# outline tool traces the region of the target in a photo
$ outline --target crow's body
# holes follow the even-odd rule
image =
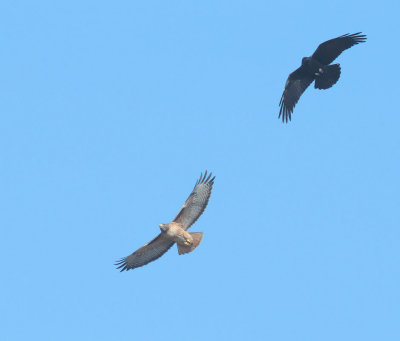
[[[304,57],[300,67],[290,74],[286,82],[284,91],[279,104],[280,106],[279,117],[282,117],[283,122],[291,120],[291,115],[296,104],[302,94],[311,83],[315,80],[314,87],[318,89],[327,89],[333,86],[339,79],[341,72],[340,64],[329,65],[345,50],[359,43],[365,42],[366,36],[359,33],[347,34],[327,41],[319,45],[317,49],[311,57]]]

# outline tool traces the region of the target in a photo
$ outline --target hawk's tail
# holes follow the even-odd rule
[[[192,244],[187,246],[183,245],[181,245],[177,243],[178,251],[179,255],[183,254],[188,253],[194,250],[200,243],[202,239],[203,233],[204,232],[192,232],[194,233],[189,233],[192,237],[193,238],[193,242]]]
[[[315,81],[315,88],[318,89],[327,89],[333,86],[338,80],[340,76],[341,72],[340,64],[334,64],[332,65],[324,66],[321,72],[316,76]]]

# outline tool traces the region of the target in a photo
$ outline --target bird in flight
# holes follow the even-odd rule
[[[177,245],[179,255],[191,252],[200,244],[203,232],[186,232],[197,220],[203,213],[207,205],[210,198],[215,177],[213,177],[211,172],[207,177],[207,170],[197,181],[194,188],[177,215],[172,222],[159,225],[161,233],[151,241],[128,256],[121,259],[115,264],[120,271],[128,270],[140,267],[159,258],[171,248],[175,242]]]
[[[315,80],[314,88],[319,89],[327,89],[333,86],[339,79],[341,72],[340,64],[336,64],[330,65],[344,50],[348,49],[354,45],[365,42],[366,36],[359,32],[354,34],[346,34],[336,38],[327,41],[319,45],[311,57],[303,57],[301,66],[289,75],[279,104],[280,108],[278,119],[282,116],[282,122],[290,120],[294,108],[300,97],[309,85]]]

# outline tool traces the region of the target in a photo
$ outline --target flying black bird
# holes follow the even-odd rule
[[[333,86],[339,79],[341,71],[340,64],[329,65],[345,50],[357,44],[365,42],[366,36],[359,32],[354,34],[346,34],[336,38],[327,41],[319,45],[311,57],[303,57],[301,66],[289,75],[285,85],[285,88],[280,101],[280,109],[278,118],[282,117],[282,122],[290,120],[294,108],[300,97],[309,85],[315,80],[314,88],[319,89],[327,89]]]

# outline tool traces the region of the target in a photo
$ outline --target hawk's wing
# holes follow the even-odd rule
[[[174,242],[167,239],[160,233],[158,236],[142,247],[130,255],[118,261],[115,265],[117,265],[117,269],[121,269],[120,271],[128,270],[143,266],[157,259],[170,249]]]
[[[181,209],[173,221],[174,222],[182,224],[184,229],[186,230],[193,224],[194,224],[204,211],[208,203],[211,193],[214,182],[215,177],[211,178],[212,174],[211,172],[207,178],[207,170],[203,177],[202,173],[200,177],[197,181],[193,190],[189,196]]]
[[[293,110],[300,97],[306,89],[312,82],[315,78],[309,74],[303,66],[301,66],[290,74],[286,82],[284,91],[279,104],[280,108],[278,119],[282,116],[282,122],[288,122],[288,120],[291,120],[291,115],[293,112]]]
[[[366,41],[366,35],[362,35],[360,32],[353,34],[346,34],[336,38],[327,41],[319,45],[315,52],[313,53],[312,57],[318,60],[321,64],[327,65],[331,63],[345,50],[355,45]]]

